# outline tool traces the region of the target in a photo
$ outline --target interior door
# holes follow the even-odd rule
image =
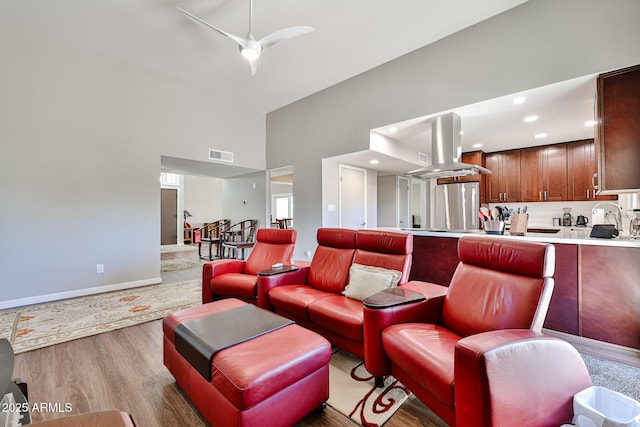
[[[419,179],[411,178],[411,223],[408,225],[413,228],[427,228],[429,223],[428,212],[427,182]]]
[[[410,213],[410,188],[409,183],[410,181],[408,177],[399,176],[397,181],[398,191],[398,222],[397,226],[400,228],[408,228],[412,227],[412,223]]]
[[[340,177],[339,196],[340,200],[339,221],[339,226],[346,228],[357,229],[366,228],[367,219],[366,210],[366,170],[350,166],[340,165]]]
[[[178,200],[177,193],[177,189],[167,189],[163,188],[161,191],[161,245],[177,244],[178,235],[177,234],[177,218],[178,220],[177,205]]]

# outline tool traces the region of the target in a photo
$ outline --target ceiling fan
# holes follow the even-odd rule
[[[237,43],[242,56],[249,61],[252,77],[256,73],[258,60],[262,52],[283,41],[314,31],[314,28],[309,26],[296,26],[284,28],[271,33],[259,40],[256,40],[252,33],[253,9],[253,0],[250,0],[249,15],[249,29],[247,35],[242,37],[229,33],[210,24],[203,20],[180,8],[176,8],[193,21],[228,37]]]

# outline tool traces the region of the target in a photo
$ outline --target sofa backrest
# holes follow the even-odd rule
[[[256,275],[258,271],[266,269],[279,262],[286,263],[291,261],[297,236],[297,232],[292,229],[271,229],[263,228],[257,230],[256,241],[246,261],[243,272],[246,274]]]
[[[402,275],[399,283],[405,283],[408,279],[412,263],[413,239],[413,235],[408,233],[374,230],[359,230],[356,239],[356,249],[353,262],[359,264],[400,271]]]
[[[348,277],[349,269],[353,261],[353,257],[355,250],[357,230],[338,228],[320,228],[317,232],[317,239],[318,245],[310,265],[307,277],[307,284],[317,289],[328,292],[339,293],[343,291],[346,285]]]
[[[545,318],[553,289],[553,277],[555,266],[555,247],[551,244],[473,236],[463,236],[458,243],[458,254],[460,261],[453,276],[444,301],[441,321],[444,326],[463,337],[477,333],[500,329],[528,329],[540,331]]]

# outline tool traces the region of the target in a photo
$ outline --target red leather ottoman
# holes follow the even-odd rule
[[[331,347],[328,341],[319,335],[294,324],[288,325],[216,352],[211,361],[211,377],[209,381],[185,359],[175,346],[176,328],[182,323],[247,305],[242,301],[235,299],[224,299],[169,314],[163,321],[164,340],[163,345],[164,363],[183,390],[190,398],[196,407],[212,426],[291,426],[324,403],[329,396],[329,362],[331,355]]]

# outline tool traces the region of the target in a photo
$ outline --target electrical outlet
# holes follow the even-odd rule
[[[97,274],[101,274],[104,273],[104,264],[97,264],[96,267],[96,272]]]

